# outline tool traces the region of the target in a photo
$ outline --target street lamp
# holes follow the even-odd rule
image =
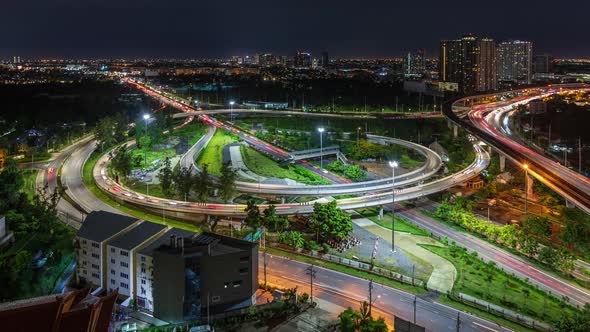
[[[236,103],[233,101],[231,101],[229,102],[230,106],[230,120],[233,124],[233,105]]]
[[[360,146],[360,133],[361,129],[360,125],[357,129],[357,147]]]
[[[326,130],[322,127],[318,128],[318,130],[320,134],[320,170],[323,171],[323,132]]]
[[[527,214],[528,210],[528,170],[529,166],[528,164],[524,164],[523,167],[525,171],[525,215]]]
[[[398,163],[395,161],[391,161],[390,160],[389,165],[392,169],[392,251],[395,252],[395,243],[394,232],[395,212],[395,187],[394,189],[395,183],[395,168],[398,167]]]
[[[144,114],[143,117],[145,124],[145,136],[147,136],[147,134],[148,120],[150,119],[150,115],[148,114]],[[148,166],[147,165],[147,149],[146,147],[142,147],[144,148],[144,165]],[[149,195],[149,183],[146,179],[146,195]]]

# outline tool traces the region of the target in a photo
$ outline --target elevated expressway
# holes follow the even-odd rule
[[[534,100],[557,94],[590,89],[589,85],[552,85],[533,89],[524,89],[492,94],[476,96],[460,99],[451,104],[446,105],[444,112],[448,119],[458,125],[463,127],[472,134],[493,147],[513,162],[520,166],[528,165],[528,173],[574,204],[587,213],[590,213],[590,179],[513,140],[499,121],[502,117],[503,113],[512,112],[515,106],[522,105]],[[484,102],[495,98],[501,101]]]

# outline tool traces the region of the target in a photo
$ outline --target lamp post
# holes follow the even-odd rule
[[[143,117],[145,123],[144,134],[146,136],[147,136],[147,132],[148,120],[150,119],[150,115],[148,114],[144,114]],[[142,147],[144,148],[144,164],[147,165],[147,149],[146,147]],[[149,183],[150,182],[146,181],[146,195],[149,195]]]
[[[357,148],[360,144],[360,133],[361,127],[358,127],[357,130]]]
[[[320,136],[320,170],[323,171],[323,132],[326,130],[322,127],[318,128],[318,130]]]
[[[525,215],[527,214],[528,210],[528,168],[529,168],[528,164],[524,164],[523,167],[525,171]]]
[[[233,105],[236,103],[233,101],[231,101],[229,102],[230,106],[230,120],[232,123],[233,125]]]
[[[395,214],[395,169],[398,165],[399,164],[395,161],[391,161],[390,160],[389,165],[392,169],[392,251],[395,252],[395,239],[394,234]]]

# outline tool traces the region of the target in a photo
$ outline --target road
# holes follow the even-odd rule
[[[396,214],[431,233],[440,237],[447,237],[449,241],[455,241],[457,244],[466,248],[471,252],[476,251],[479,257],[487,261],[493,261],[505,271],[522,279],[528,279],[533,284],[544,290],[553,294],[559,297],[567,296],[573,305],[582,306],[586,303],[590,303],[590,292],[564,279],[544,271],[533,264],[517,256],[507,252],[475,236],[468,233],[455,230],[421,213],[415,209],[411,209],[402,207],[396,208]],[[424,205],[417,205],[431,211],[435,209],[432,202],[428,202]]]
[[[528,173],[586,212],[590,214],[590,179],[517,142],[505,133],[501,125],[496,123],[499,116],[503,113],[511,111],[514,106],[525,104],[535,99],[566,92],[585,90],[590,90],[587,85],[569,85],[563,86],[553,85],[541,88],[516,90],[512,92],[516,97],[511,97],[499,102],[486,103],[473,106],[466,112],[466,105],[481,97],[475,96],[461,99],[446,107],[444,111],[446,116],[455,123],[463,127],[482,140],[491,145],[512,161],[521,166],[527,165]],[[467,115],[463,120],[460,115]],[[504,92],[497,95],[505,95]]]
[[[457,331],[457,324],[458,310],[436,302],[426,296],[419,296],[379,284],[373,283],[373,308],[374,316],[382,316],[391,327],[394,315],[412,322],[414,314],[414,301],[416,298],[416,324],[425,327],[427,331]],[[314,297],[344,308],[349,307],[358,309],[361,301],[368,301],[368,280],[315,266],[316,276],[314,283]],[[267,281],[271,284],[287,288],[293,288],[297,286],[300,293],[305,292],[310,293],[310,277],[306,274],[306,270],[311,265],[277,256],[267,255]],[[460,331],[512,331],[494,323],[464,312],[460,312]],[[259,256],[259,281],[264,284],[264,273],[263,254]]]

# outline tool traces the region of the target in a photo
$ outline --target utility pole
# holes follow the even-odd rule
[[[548,139],[548,151],[550,151],[551,143],[551,123],[549,123]]]
[[[456,331],[459,332],[460,330],[461,323],[460,318],[460,311],[459,313],[458,311],[457,316]]]
[[[306,274],[310,276],[310,296],[311,304],[313,304],[314,303],[313,298],[313,280],[315,279],[317,271],[314,267],[314,264],[311,264],[306,270]]]
[[[373,303],[372,297],[373,281],[371,278],[369,281],[369,317],[371,316],[372,310],[372,301]]]
[[[265,291],[267,288],[267,268],[266,255],[267,257],[266,249],[263,253],[263,257],[264,271],[264,285]]]
[[[417,300],[417,296],[415,296],[413,302],[413,323],[416,324],[416,316]]]

